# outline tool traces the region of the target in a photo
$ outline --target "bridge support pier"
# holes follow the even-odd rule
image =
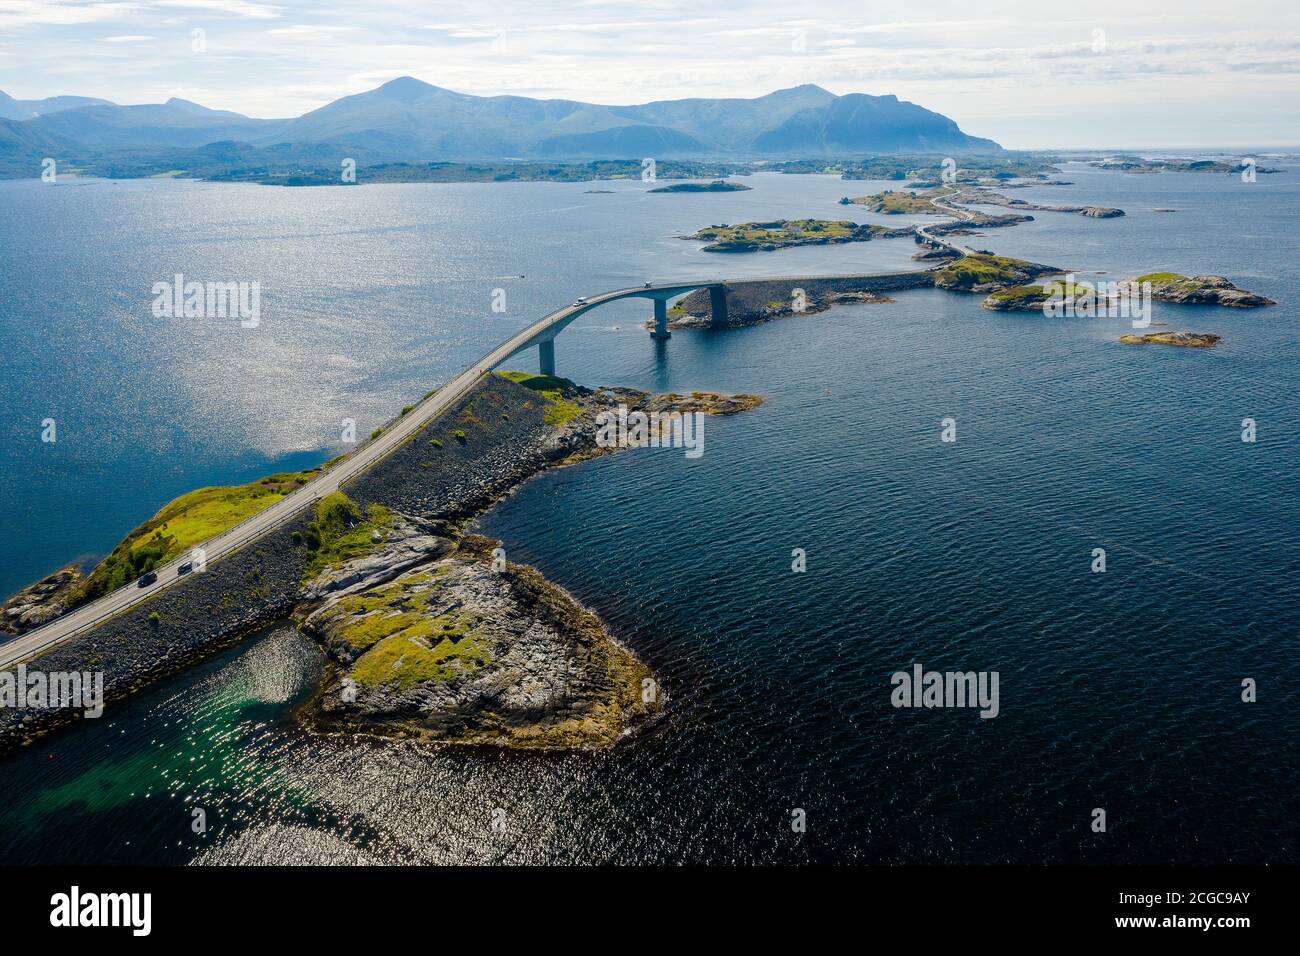
[[[651,333],[652,337],[659,339],[667,339],[671,336],[667,322],[667,304],[665,300],[659,299],[654,299],[654,314],[655,326]]]
[[[542,375],[554,376],[556,373],[554,339],[538,342],[539,360],[539,370]]]
[[[710,300],[711,324],[715,326],[725,326],[728,321],[728,313],[725,294],[725,288],[721,286],[715,286],[709,288]]]

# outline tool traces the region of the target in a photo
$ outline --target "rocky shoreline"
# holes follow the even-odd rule
[[[1197,333],[1186,331],[1174,331],[1143,334],[1141,335],[1127,334],[1120,336],[1119,342],[1125,344],[1162,344],[1198,348],[1206,348],[1215,346],[1222,341],[1222,337],[1212,333]]]
[[[1152,300],[1184,305],[1218,305],[1236,308],[1255,308],[1276,304],[1273,300],[1241,289],[1222,276],[1204,276],[1188,277],[1173,273],[1156,273],[1121,280],[1117,285],[1122,289],[1130,289],[1136,296],[1149,283]],[[1052,297],[1060,297],[1064,301],[1088,301],[1088,313],[1096,314],[1112,293],[1098,291],[1097,283],[1061,280],[1047,284],[1018,284],[996,289],[990,293],[982,303],[983,308],[995,311],[1039,311]]]
[[[599,618],[530,567],[506,562],[496,541],[451,529],[449,537],[440,538],[442,555],[401,573],[380,586],[354,585],[338,590],[318,605],[295,615],[304,631],[317,639],[334,665],[306,717],[316,729],[529,749],[590,749],[609,746],[662,708],[663,697],[649,669],[608,634]]]
[[[0,606],[0,633],[17,636],[42,625],[64,613],[66,602],[81,585],[82,577],[79,566],[74,563],[55,572],[20,591]]]
[[[668,327],[672,330],[690,329],[711,330],[740,328],[795,315],[817,314],[826,311],[836,304],[893,302],[890,293],[933,286],[933,274],[927,270],[914,271],[870,276],[818,277],[744,280],[727,284],[725,291],[726,312],[725,321],[720,323],[713,318],[711,298],[707,289],[690,293],[668,312]]]
[[[654,188],[647,191],[651,193],[696,193],[750,191],[752,187],[744,184],[721,180],[714,180],[706,183],[690,182],[680,183]]]
[[[1153,300],[1178,304],[1204,304],[1219,305],[1234,308],[1255,308],[1277,304],[1274,300],[1241,289],[1224,277],[1216,275],[1188,276],[1175,273],[1153,273],[1124,280],[1130,283],[1151,283],[1151,292]]]
[[[777,220],[705,227],[690,235],[677,237],[686,240],[707,242],[701,252],[740,254],[759,251],[767,252],[802,246],[838,244],[870,241],[874,238],[899,238],[913,234],[912,226],[895,229],[873,224],[860,224],[845,220]]]
[[[312,727],[514,747],[602,747],[613,743],[663,704],[648,668],[615,642],[595,617],[531,568],[507,563],[499,570],[484,564],[488,541],[466,534],[466,523],[543,469],[613,451],[597,445],[597,415],[623,405],[631,410],[728,414],[762,404],[757,396],[724,396],[707,392],[657,396],[631,389],[586,389],[561,380],[522,375],[524,383],[488,374],[462,401],[344,489],[351,516],[328,534],[324,514],[303,514],[143,603],[27,662],[29,670],[102,670],[108,706],[270,624],[292,617],[318,639],[333,663],[326,684],[303,719]],[[356,681],[355,700],[345,700],[340,692],[350,668],[366,661],[364,654],[348,662],[319,610],[346,600],[380,601],[380,589],[444,567],[456,584],[447,590],[474,596],[476,640],[496,667],[430,671],[427,680],[412,680],[401,665],[390,681]],[[81,718],[80,710],[0,710],[0,752],[28,743],[57,726]],[[459,657],[418,631],[428,653],[441,659]],[[334,539],[342,559],[323,562]],[[420,655],[417,643],[410,652],[413,666]]]

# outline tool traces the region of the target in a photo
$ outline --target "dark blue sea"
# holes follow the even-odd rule
[[[0,862],[1300,863],[1300,548],[1299,261],[1300,167],[1250,182],[1211,174],[1128,175],[1069,165],[1066,186],[1016,190],[1023,199],[1121,206],[1128,215],[1105,221],[1047,212],[971,244],[1106,280],[1155,271],[1220,274],[1281,304],[1260,311],[1156,304],[1155,322],[1225,338],[1215,350],[1119,345],[1127,321],[982,311],[979,297],[926,290],[724,333],[681,331],[659,347],[641,329],[646,303],[596,309],[557,340],[559,372],[585,384],[761,393],[761,409],[707,422],[701,459],[670,449],[629,450],[531,480],[480,522],[509,552],[569,589],[657,672],[670,698],[665,719],[605,754],[525,755],[307,736],[292,719],[319,674],[320,653],[289,625],[270,629],[198,668],[0,762]],[[887,184],[762,173],[740,194],[649,194],[643,182],[360,186],[294,189],[167,180],[0,182],[0,324],[5,358],[0,373],[0,592],[8,593],[73,560],[92,562],[178,493],[317,463],[338,452],[341,419],[353,418],[362,434],[536,317],[578,296],[650,280],[910,269],[906,239],[720,257],[678,237],[705,225],[791,216],[899,222],[836,202]],[[999,672],[1000,713],[891,707],[891,673],[924,668]],[[188,279],[260,282],[262,321],[154,318],[151,287],[179,272]],[[941,442],[941,419],[956,419],[957,442]],[[56,419],[58,442],[41,442],[43,419]],[[1257,442],[1240,440],[1244,418],[1256,421]],[[1106,810],[1107,832],[1092,832],[1093,809]],[[1106,549],[1106,573],[1092,572],[1094,548]],[[793,549],[806,552],[807,571],[791,572]],[[1257,683],[1258,701],[1242,702],[1243,680]],[[492,312],[494,289],[504,290],[507,312]]]

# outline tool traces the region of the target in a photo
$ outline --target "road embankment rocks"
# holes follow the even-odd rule
[[[304,548],[292,539],[292,532],[306,526],[305,516],[278,527],[238,551],[213,562],[150,599],[25,662],[28,672],[102,671],[105,702],[111,704],[160,679],[181,670],[259,628],[286,617],[294,606],[306,560]],[[0,707],[0,753],[32,740],[36,735],[83,716],[81,709],[21,709]]]
[[[795,313],[823,311],[836,301],[854,301],[850,296],[866,294],[881,297],[891,292],[934,286],[934,278],[928,271],[913,271],[871,276],[778,278],[726,283],[725,290],[727,321],[719,325],[714,323],[708,290],[698,290],[687,295],[679,304],[682,313],[670,317],[669,329],[698,328],[732,328],[752,325]],[[795,310],[796,290],[802,290],[803,309]]]
[[[28,671],[101,671],[108,706],[276,621],[311,614],[311,603],[378,586],[446,558],[462,536],[464,522],[546,467],[614,450],[597,446],[597,415],[617,408],[726,414],[759,405],[757,396],[727,397],[699,391],[685,396],[656,396],[630,389],[586,389],[566,384],[561,401],[498,375],[488,375],[460,401],[385,458],[345,484],[341,490],[363,510],[375,504],[395,513],[391,539],[382,535],[368,554],[337,570],[333,586],[317,577],[303,583],[309,557],[305,541],[312,514],[309,508],[239,550],[209,563],[149,600],[25,662]],[[585,640],[605,676],[593,686],[625,699],[620,714],[630,715],[628,689],[649,674],[635,658],[595,640],[591,615],[532,570],[512,565],[517,596],[536,592],[545,625],[561,635],[566,620],[573,625],[572,640]],[[557,695],[554,707],[536,710],[547,715],[553,730],[535,735],[519,720],[494,727],[459,719],[446,705],[428,727],[454,728],[520,746],[565,746],[567,741],[607,740],[619,722],[603,719],[580,726],[564,722],[611,712],[595,698]],[[83,716],[80,710],[0,708],[0,752],[29,742],[42,733]],[[483,694],[465,694],[466,708],[482,710]],[[543,671],[553,663],[535,654],[527,658]],[[514,611],[499,619],[530,620]],[[461,698],[441,692],[443,704]],[[493,639],[504,648],[499,627]]]

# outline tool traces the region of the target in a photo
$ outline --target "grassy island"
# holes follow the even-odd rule
[[[983,303],[984,307],[993,310],[1037,310],[1055,296],[1063,300],[1090,298],[1096,296],[1096,290],[1092,287],[1064,281],[1043,285],[1018,285],[994,290]]]
[[[1062,272],[1059,268],[986,253],[975,253],[935,271],[935,283],[937,287],[958,291],[981,292],[990,292],[1028,284],[1028,280],[1039,276]]]
[[[853,198],[845,197],[840,200],[841,204],[856,204],[863,205],[871,211],[885,214],[938,215],[942,212],[929,201],[938,193],[929,190],[921,193],[902,191],[887,191],[877,194]]]
[[[1215,275],[1188,276],[1171,272],[1155,272],[1136,277],[1127,281],[1142,285],[1150,283],[1152,298],[1158,301],[1182,304],[1202,304],[1219,305],[1236,308],[1253,308],[1276,304],[1274,300],[1241,289],[1224,277]]]
[[[708,242],[703,251],[716,252],[738,252],[767,251],[801,245],[815,245],[867,241],[880,233],[890,231],[881,226],[857,223],[845,220],[799,219],[710,226],[684,238]]]
[[[706,183],[690,182],[673,184],[652,189],[648,192],[657,193],[697,193],[747,191],[753,188],[743,184],[719,180]]]

